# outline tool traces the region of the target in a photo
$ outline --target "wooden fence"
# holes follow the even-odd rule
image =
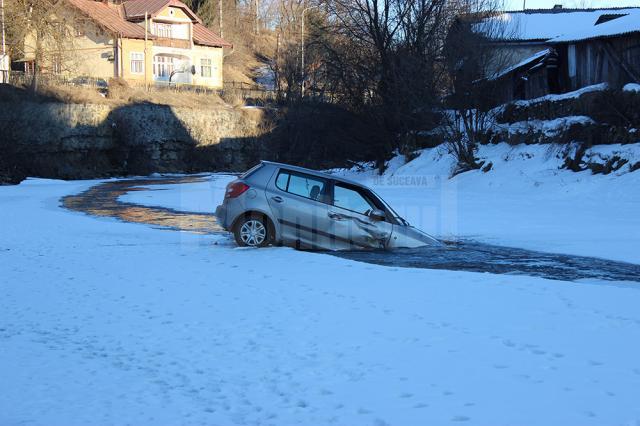
[[[216,95],[224,97],[236,97],[250,104],[258,104],[272,102],[277,99],[277,94],[275,90],[268,90],[259,85],[242,82],[232,82],[225,82],[223,88],[214,88],[206,86],[196,85],[185,83],[171,83],[155,82],[149,85],[148,91],[165,92],[191,93],[202,95]],[[108,91],[108,83],[107,79],[87,77],[69,77],[43,74],[38,77],[38,84],[49,85],[84,87],[93,88],[102,92]],[[13,72],[10,76],[9,83],[16,86],[30,86],[32,79],[32,75],[21,72]],[[133,87],[140,87],[143,85],[136,85],[134,82]]]
[[[38,77],[38,84],[51,85],[87,87],[106,90],[108,87],[108,83],[105,79],[88,77],[79,77],[71,78],[54,75],[43,74]],[[10,74],[9,83],[15,86],[28,86],[32,83],[33,75],[14,71]]]

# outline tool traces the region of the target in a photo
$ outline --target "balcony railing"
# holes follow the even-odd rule
[[[170,47],[174,48],[189,49],[191,48],[191,41],[187,39],[183,39],[167,38],[157,37],[153,42],[154,47],[155,46]]]

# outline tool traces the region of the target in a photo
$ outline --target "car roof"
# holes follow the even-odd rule
[[[368,188],[360,183],[344,178],[333,175],[323,172],[319,171],[298,166],[290,165],[288,164],[262,160],[261,163],[277,167],[285,168],[289,170],[296,171],[324,178],[342,182],[352,185],[368,189]]]

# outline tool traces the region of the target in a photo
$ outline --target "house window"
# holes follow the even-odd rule
[[[202,58],[201,61],[201,76],[204,77],[208,78],[212,77],[212,60],[208,58]]]
[[[137,74],[142,74],[144,69],[144,54],[139,52],[131,52],[131,62],[130,66],[131,68],[131,72]]]
[[[157,36],[163,38],[172,38],[172,26],[171,24],[161,23],[156,23],[155,26],[155,31]]]
[[[169,56],[164,56],[158,55],[154,57],[154,75],[157,77],[168,78],[174,70],[174,58]]]

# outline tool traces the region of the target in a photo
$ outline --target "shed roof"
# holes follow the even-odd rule
[[[483,20],[474,26],[474,31],[485,32],[496,41],[504,41],[511,42],[518,41],[543,42],[562,37],[571,37],[571,34],[579,34],[585,32],[592,31],[595,25],[603,15],[623,15],[622,17],[597,25],[600,27],[619,20],[633,13],[637,13],[640,8],[609,8],[605,9],[544,9],[504,12]]]
[[[534,67],[543,61],[546,56],[550,53],[550,49],[544,49],[532,55],[509,67],[502,70],[489,79],[492,80],[497,80],[513,72],[518,70],[523,69],[528,66],[530,67]]]
[[[640,10],[632,10],[627,14],[587,28],[583,28],[558,37],[553,38],[550,42],[557,43],[583,41],[602,38],[606,38],[636,33],[640,33]]]

